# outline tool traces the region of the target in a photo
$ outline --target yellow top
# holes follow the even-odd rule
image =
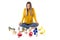
[[[25,14],[27,14],[26,9],[25,7],[23,14],[22,22],[27,23],[25,24],[29,24],[33,23],[33,18],[35,21],[36,22],[37,22],[36,17],[36,15],[34,9],[33,7],[30,13],[30,10],[28,10],[28,15]],[[31,12],[32,14],[33,15],[30,14]]]

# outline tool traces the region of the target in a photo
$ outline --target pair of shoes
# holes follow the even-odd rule
[[[16,34],[15,28],[8,27],[9,31],[12,31],[13,34]]]
[[[8,27],[9,31],[11,30],[15,30],[15,28]]]
[[[44,34],[46,32],[44,28],[42,26],[39,28],[40,34]]]

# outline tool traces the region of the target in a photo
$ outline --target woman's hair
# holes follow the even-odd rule
[[[30,8],[32,8],[32,6],[31,2],[27,2],[26,5],[27,8],[27,4],[30,4]]]
[[[31,2],[27,2],[26,4],[27,14],[28,15],[27,3],[28,4],[30,4],[30,15],[32,15],[32,6]]]

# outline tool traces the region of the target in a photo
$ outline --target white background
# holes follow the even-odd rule
[[[60,40],[60,0],[0,0],[0,40]],[[43,26],[45,28],[46,32],[46,34],[44,35],[38,35],[38,37],[33,36],[33,37],[30,38],[27,34],[27,37],[26,35],[21,37],[22,38],[18,38],[17,35],[15,35],[11,34],[8,30],[8,26],[10,26],[16,28],[16,30],[17,30],[19,22],[21,21],[23,10],[25,7],[27,1],[31,1],[33,8],[35,8],[37,19],[39,23],[39,26],[37,27]]]

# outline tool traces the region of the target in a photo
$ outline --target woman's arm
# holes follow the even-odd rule
[[[33,9],[33,17],[35,21],[36,23],[37,21],[36,16],[34,8]]]
[[[23,23],[25,15],[25,8],[23,12],[23,16],[21,22],[22,23]]]

